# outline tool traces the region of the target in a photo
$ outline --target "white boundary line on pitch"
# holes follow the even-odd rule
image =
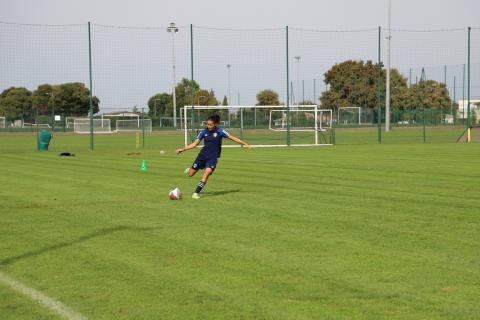
[[[68,319],[73,320],[86,320],[86,317],[72,310],[58,301],[49,297],[42,293],[19,282],[11,277],[0,271],[0,282],[3,282],[14,290],[24,295],[28,296],[35,301],[39,302],[42,305],[54,311],[58,314]]]

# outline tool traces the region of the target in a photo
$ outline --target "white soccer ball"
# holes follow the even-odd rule
[[[165,154],[165,151],[164,150],[160,150],[160,154],[163,154],[161,155]]]
[[[171,190],[170,190],[169,194],[169,198],[172,200],[178,200],[182,198],[182,191],[177,187]]]

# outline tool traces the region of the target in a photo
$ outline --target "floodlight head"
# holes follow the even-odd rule
[[[167,26],[167,32],[177,32],[180,30],[174,25],[176,24],[172,22],[168,28]]]

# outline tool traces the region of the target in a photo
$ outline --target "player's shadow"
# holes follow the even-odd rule
[[[240,192],[240,189],[234,189],[230,190],[216,191],[208,192],[204,192],[202,193],[203,195],[208,197],[209,196],[219,196],[231,193]]]

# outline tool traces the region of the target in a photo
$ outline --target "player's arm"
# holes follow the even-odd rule
[[[178,149],[176,150],[176,154],[179,154],[185,151],[193,149],[199,145],[200,141],[198,138],[195,141],[188,145],[184,148]]]
[[[229,135],[228,138],[229,139],[237,143],[246,147],[247,148],[253,148],[253,147],[244,141],[232,135]]]

